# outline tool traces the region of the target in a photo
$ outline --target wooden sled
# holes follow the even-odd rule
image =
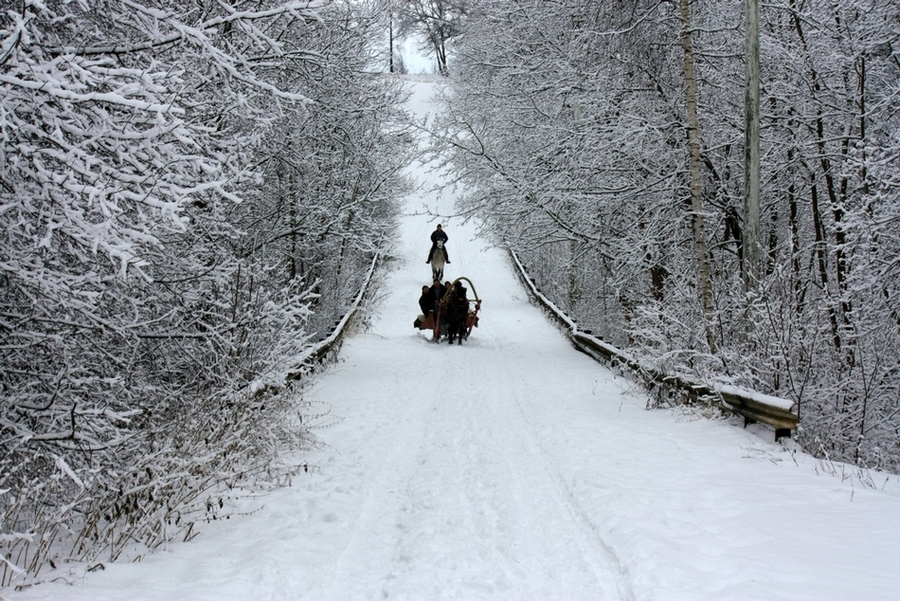
[[[433,340],[440,341],[441,336],[446,334],[446,324],[440,324],[441,310],[449,298],[449,292],[439,304],[437,320],[432,312],[427,317],[420,314],[414,322],[414,327],[420,330],[429,330],[433,332]],[[458,281],[462,280],[468,283],[468,288],[474,297],[469,299],[469,309],[467,315],[466,334],[466,338],[468,338],[474,327],[478,327],[479,318],[478,314],[480,311],[482,300],[478,296],[474,286],[470,279],[466,277],[459,277],[451,283],[451,290]]]

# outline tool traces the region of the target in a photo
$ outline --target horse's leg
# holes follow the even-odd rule
[[[438,343],[440,339],[440,329],[441,313],[439,306],[434,314],[434,321],[433,340]]]

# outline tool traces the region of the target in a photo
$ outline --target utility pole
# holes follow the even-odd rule
[[[760,88],[759,49],[759,0],[746,0],[747,70],[745,105],[745,161],[744,224],[742,240],[742,272],[745,292],[755,291],[759,284],[761,268],[760,262]]]
[[[394,39],[393,24],[394,18],[393,3],[389,3],[389,73],[394,74]]]

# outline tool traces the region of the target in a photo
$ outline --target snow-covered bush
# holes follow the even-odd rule
[[[192,523],[216,512],[217,496],[230,486],[263,484],[291,469],[271,471],[280,448],[298,448],[310,439],[291,417],[298,411],[285,380],[291,368],[282,361],[312,344],[349,305],[375,253],[385,251],[393,223],[393,198],[401,187],[397,173],[406,156],[397,112],[398,84],[364,72],[373,20],[353,7],[314,1],[280,1],[213,3],[14,0],[0,8],[0,395],[0,551],[5,562],[0,585],[27,580],[60,558],[93,558],[103,549],[115,556],[128,543],[153,545],[190,531]]]
[[[896,9],[875,0],[789,2],[761,7],[762,139],[761,281],[748,295],[742,279],[744,167],[745,38],[741,2],[655,2],[611,3],[484,0],[468,13],[463,34],[456,39],[453,87],[447,102],[446,138],[455,150],[450,162],[469,191],[459,208],[482,217],[498,242],[514,249],[554,302],[576,319],[650,364],[710,381],[725,381],[798,402],[802,414],[798,438],[812,453],[865,466],[900,471],[900,411],[897,376],[900,370],[900,327],[896,266],[900,263],[897,237],[900,107]],[[692,101],[696,99],[700,173],[691,161]],[[690,58],[695,78],[685,77]]]

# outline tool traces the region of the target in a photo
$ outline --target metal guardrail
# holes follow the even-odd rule
[[[575,347],[591,357],[612,367],[624,367],[651,389],[658,387],[689,401],[710,403],[743,417],[745,425],[756,422],[764,423],[774,428],[776,441],[783,437],[790,437],[792,430],[796,429],[799,422],[796,404],[792,401],[728,385],[711,386],[689,380],[683,376],[670,374],[648,367],[619,349],[586,331],[579,329],[575,321],[570,318],[549,299],[541,293],[514,251],[509,251],[518,275],[531,295],[564,329]]]
[[[290,372],[289,379],[300,379],[309,372],[310,366],[317,363],[321,363],[337,353],[349,328],[369,290],[370,285],[381,257],[379,253],[373,257],[371,265],[356,297],[348,310],[342,318],[336,322],[330,333],[320,341],[300,354],[296,359],[297,370]]]

